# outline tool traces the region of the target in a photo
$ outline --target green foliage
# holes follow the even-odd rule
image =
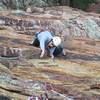
[[[96,3],[97,0],[73,0],[73,2],[72,2],[74,7],[79,8],[85,10],[88,6],[88,5],[92,3]]]
[[[65,2],[63,1],[67,1],[65,0],[1,0],[1,1],[3,4],[4,5],[8,8],[6,9],[23,9],[24,10],[28,8],[26,7],[33,6],[39,7],[38,6],[40,7],[49,6],[62,5],[67,5],[65,4],[61,4]],[[88,6],[89,4],[93,3],[100,2],[100,0],[70,0],[72,4],[73,7],[79,8],[85,10]]]

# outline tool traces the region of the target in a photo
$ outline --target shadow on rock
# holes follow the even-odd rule
[[[91,55],[87,55],[75,54],[69,53],[69,55],[68,53],[66,57],[63,58],[68,59],[79,59],[89,61],[100,61],[100,56],[96,55],[93,55],[89,56]]]
[[[11,100],[11,98],[6,96],[0,95],[0,100]]]

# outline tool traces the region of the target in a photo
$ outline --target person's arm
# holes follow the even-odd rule
[[[46,50],[42,49],[41,50],[40,58],[43,58],[45,53],[45,51]]]
[[[49,49],[51,58],[54,59],[54,55],[53,55],[55,48],[54,46],[53,48],[51,48]]]
[[[45,41],[44,40],[40,40],[40,45],[41,51],[40,58],[43,58],[45,53]]]

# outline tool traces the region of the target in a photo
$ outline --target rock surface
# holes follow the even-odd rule
[[[72,9],[63,7],[63,11],[62,13],[61,7],[58,7],[59,10],[57,11],[52,8],[48,8],[47,11],[46,10],[44,14],[37,15],[39,14],[29,14],[25,13],[25,16],[20,15],[22,16],[12,15],[11,13],[7,12],[0,12],[0,68],[0,98],[3,98],[3,96],[8,97],[8,99],[15,100],[27,100],[30,98],[37,98],[41,100],[44,100],[48,98],[48,100],[99,100],[100,98],[100,39],[100,33],[99,35],[100,29],[100,22],[99,15],[90,13],[91,14],[80,11],[75,11]],[[48,57],[47,56],[43,59],[39,59],[39,57],[40,49],[29,45],[32,40],[33,40],[34,36],[35,29],[34,28],[35,25],[41,25],[48,29],[49,28],[52,32],[56,32],[56,34],[61,36],[63,40],[66,53],[66,57],[60,57],[62,56],[57,57],[54,62]]]

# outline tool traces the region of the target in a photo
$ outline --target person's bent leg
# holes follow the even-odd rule
[[[30,44],[36,47],[39,47],[40,44],[38,38],[34,38],[36,39],[33,41],[34,42]]]
[[[56,47],[53,54],[55,57],[61,54],[62,54],[63,48],[61,46],[57,46],[59,47]]]

